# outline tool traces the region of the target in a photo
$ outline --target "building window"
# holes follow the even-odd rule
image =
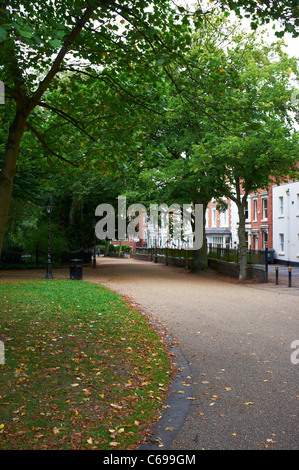
[[[221,237],[213,237],[213,245],[220,246],[222,247],[223,243],[223,238]]]
[[[221,212],[221,219],[220,217],[221,222],[221,226],[223,227],[227,227],[228,225],[228,210],[224,210],[226,211]]]
[[[258,250],[258,235],[256,234],[253,235],[254,245],[254,250]]]
[[[279,215],[282,216],[284,215],[284,200],[283,196],[280,196],[279,199]]]
[[[212,208],[212,226],[215,227],[216,227],[216,208]]]
[[[245,211],[245,218],[247,221],[249,217],[249,213],[248,206],[249,208],[248,204],[248,200],[246,200]]]
[[[267,211],[267,198],[263,198],[262,200],[263,214],[263,220],[267,220],[268,219],[267,214],[268,216]]]
[[[267,248],[266,247],[267,242],[268,244],[268,232],[264,231],[262,232],[263,238],[262,237],[263,241],[263,249]]]
[[[282,233],[279,234],[280,246],[280,250],[283,254],[284,250],[284,234]]]
[[[254,219],[252,220],[256,221],[257,219],[257,199],[254,199],[253,202],[254,207],[253,209]]]

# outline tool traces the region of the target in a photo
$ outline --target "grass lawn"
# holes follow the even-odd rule
[[[32,280],[0,283],[0,340],[4,343],[5,357],[4,364],[0,365],[0,449],[132,449],[136,446],[154,419],[158,417],[168,386],[171,371],[169,359],[159,338],[143,316],[132,308],[118,295],[103,287],[83,281],[61,280]]]

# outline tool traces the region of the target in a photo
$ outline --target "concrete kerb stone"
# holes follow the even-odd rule
[[[180,349],[168,335],[165,341],[169,354],[174,358],[175,366],[175,376],[171,383],[167,398],[163,405],[163,410],[160,419],[153,426],[150,434],[145,438],[145,442],[138,447],[137,450],[166,450],[170,449],[172,443],[185,421],[192,399],[191,371],[188,362],[182,354]],[[156,329],[161,327],[156,327]]]

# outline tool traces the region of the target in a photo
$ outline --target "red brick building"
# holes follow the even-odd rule
[[[246,236],[248,249],[257,250],[264,249],[267,242],[268,248],[272,248],[273,244],[272,187],[267,191],[260,191],[256,193],[252,193],[248,196],[248,200],[246,212]],[[217,210],[217,204],[214,200],[209,203],[206,213],[206,232],[207,242],[216,245],[224,247],[229,246],[236,249],[238,242],[238,231],[239,219],[237,207],[235,203],[229,199],[224,199],[227,205],[227,209],[222,211]]]
[[[273,211],[272,190],[272,185],[268,191],[262,191],[250,194],[248,198],[248,217],[246,223],[246,231],[248,235],[248,247],[254,250],[264,249],[267,242],[269,248],[273,248],[273,219],[272,215]]]

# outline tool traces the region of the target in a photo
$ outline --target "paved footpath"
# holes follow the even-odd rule
[[[165,448],[174,450],[221,449],[229,450],[238,449],[282,449],[297,450],[299,446],[298,408],[299,398],[299,362],[299,346],[292,350],[291,343],[299,339],[299,289],[265,284],[249,284],[243,285],[223,279],[217,279],[210,273],[205,275],[193,274],[182,268],[175,268],[153,263],[127,259],[99,258],[97,268],[84,270],[83,279],[99,283],[129,298],[136,306],[167,331],[182,356],[172,356],[179,363],[180,374],[170,392],[170,407],[165,409],[166,421],[161,418],[160,435]],[[181,400],[180,412],[176,412],[174,397]],[[66,277],[66,271],[56,270],[54,277]],[[176,419],[185,412],[184,419],[180,422]]]

